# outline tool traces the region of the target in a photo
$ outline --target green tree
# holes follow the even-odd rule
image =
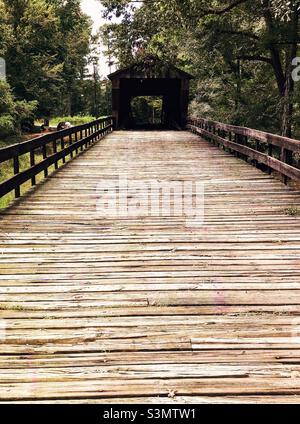
[[[33,116],[37,106],[37,102],[28,102],[25,100],[16,100],[9,84],[5,79],[0,79],[0,137],[2,142],[6,137],[16,134],[20,135],[21,129],[21,123],[23,119]],[[9,19],[9,15],[6,3],[2,0],[0,0],[0,29],[1,33],[0,44],[0,56],[5,57],[9,48],[13,42],[13,28],[10,24]]]
[[[12,92],[8,83],[3,80],[0,80],[0,136],[1,140],[4,139],[8,136],[15,134],[19,135],[21,131],[21,124],[22,120],[29,117],[33,117],[37,104],[36,102],[16,101],[13,96]]]
[[[59,100],[59,93],[62,81],[61,75],[62,69],[62,65],[57,57],[57,46],[60,38],[59,29],[59,20],[55,14],[55,9],[43,0],[5,0],[6,9],[8,14],[8,21],[13,31],[13,38],[7,49],[5,56],[7,64],[7,77],[17,99],[24,99],[28,101],[38,101],[38,116],[43,117],[48,116],[57,105]]]
[[[0,57],[3,57],[6,51],[9,44],[12,40],[12,29],[8,23],[8,14],[6,8],[6,6],[4,0],[0,0],[0,35],[1,33],[0,40]]]
[[[14,132],[14,126],[15,104],[9,85],[4,81],[0,79],[0,137],[5,137],[9,135]]]
[[[7,21],[12,31],[11,39],[7,46],[5,56],[7,63],[7,70],[8,80],[13,88],[15,96],[19,99],[24,99],[28,101],[37,100],[38,105],[37,116],[47,118],[54,114],[74,114],[73,105],[82,90],[85,69],[90,51],[91,31],[91,23],[89,18],[82,13],[79,0],[3,0],[7,16]]]
[[[121,65],[127,60],[133,60],[141,44],[143,51],[156,53],[162,58],[166,58],[194,73],[196,77],[194,108],[202,105],[206,113],[219,116],[227,116],[236,122],[243,123],[248,115],[252,123],[266,128],[273,125],[274,130],[281,131],[283,135],[291,136],[293,125],[293,115],[295,107],[294,84],[291,76],[292,58],[296,56],[299,37],[299,0],[229,0],[225,1],[213,0],[163,0],[141,2],[138,8],[134,2],[123,0],[105,0],[106,15],[109,19],[113,15],[122,16],[121,24],[108,24],[104,36],[110,40],[110,47],[116,54]],[[124,39],[127,30],[128,35],[126,45]],[[126,55],[120,53],[121,49],[125,49]]]
[[[47,0],[50,4],[54,5],[56,15],[59,19],[59,30],[60,38],[57,45],[57,57],[62,65],[61,76],[63,82],[59,98],[60,102],[59,113],[62,114],[73,115],[80,112],[78,109],[79,100],[84,93],[86,74],[86,68],[91,59],[92,47],[97,41],[92,35],[92,23],[90,18],[82,12],[80,0]]]

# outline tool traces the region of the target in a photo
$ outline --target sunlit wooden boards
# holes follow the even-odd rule
[[[0,402],[33,402],[166,403],[241,403],[299,403],[300,394],[300,217],[292,216],[300,205],[300,194],[238,159],[187,132],[114,132],[64,167],[1,215],[0,226],[0,318]],[[202,181],[205,186],[205,220],[202,226],[192,227],[180,216],[117,217],[98,215],[96,206],[99,199],[99,182],[117,180],[120,174],[130,181]]]

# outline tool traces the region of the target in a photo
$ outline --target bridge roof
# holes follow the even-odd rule
[[[182,70],[171,64],[164,62],[157,58],[152,57],[148,57],[143,60],[135,63],[128,67],[119,70],[109,75],[108,78],[111,80],[125,78],[138,78],[157,78],[180,79],[193,79],[194,77],[190,74]]]

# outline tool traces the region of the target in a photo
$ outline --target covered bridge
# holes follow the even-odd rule
[[[140,62],[132,65],[109,75],[109,78],[112,82],[112,107],[117,129],[133,129],[141,126],[134,117],[132,111],[132,100],[141,96],[150,96],[161,97],[162,101],[162,106],[160,123],[163,129],[181,129],[185,127],[188,113],[189,89],[190,81],[193,77],[189,74],[181,70],[154,57],[149,57]]]

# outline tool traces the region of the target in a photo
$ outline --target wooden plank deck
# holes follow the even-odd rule
[[[300,193],[287,188],[283,184],[188,132],[114,132],[67,165],[1,215],[0,298],[0,401],[27,402],[129,402],[133,403],[196,402],[200,403],[227,402],[300,402],[300,218],[286,215],[283,209],[300,206]],[[121,171],[131,179],[150,180],[197,180],[205,182],[205,224],[196,228],[187,227],[184,219],[161,217],[106,219],[95,214],[98,181],[118,176]]]

